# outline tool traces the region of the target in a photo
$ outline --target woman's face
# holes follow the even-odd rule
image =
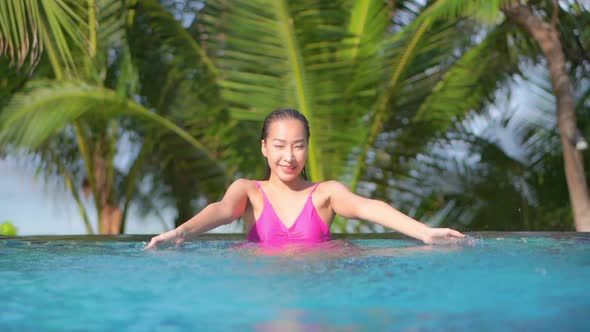
[[[300,121],[296,119],[280,119],[271,123],[268,129],[268,135],[262,142],[262,153],[267,159],[271,172],[271,177],[275,176],[285,182],[297,180],[306,163],[307,155],[307,139],[304,124]]]

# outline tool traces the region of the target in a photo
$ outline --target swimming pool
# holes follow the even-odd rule
[[[358,236],[332,242],[329,248],[301,251],[297,249],[268,253],[252,246],[238,246],[244,241],[234,236],[205,236],[180,248],[169,248],[153,251],[141,251],[149,237],[137,236],[105,237],[0,237],[0,331],[35,331],[48,330],[71,331],[347,331],[507,331],[581,331],[590,329],[590,233],[477,233],[475,243],[449,246],[425,246],[406,238],[390,235]]]

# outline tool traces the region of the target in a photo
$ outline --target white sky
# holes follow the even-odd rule
[[[0,160],[0,223],[10,220],[18,229],[18,235],[47,235],[51,234],[60,235],[86,234],[86,229],[74,201],[69,194],[59,189],[50,187],[39,180],[35,180],[33,173],[12,161]],[[131,210],[128,217],[126,234],[158,234],[164,231],[162,223],[153,217],[141,218]],[[240,232],[241,230],[235,223],[216,229],[210,232]],[[96,220],[94,210],[90,208],[89,216],[93,223],[94,230],[96,230]],[[170,212],[164,214],[168,220],[168,227],[172,227],[172,217]]]

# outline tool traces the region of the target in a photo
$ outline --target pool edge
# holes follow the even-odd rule
[[[0,240],[39,241],[102,241],[135,242],[149,241],[156,234],[136,234],[114,235],[88,235],[81,234],[77,235],[34,235],[12,236],[4,236],[0,235]],[[484,231],[482,232],[464,232],[471,237],[486,239],[499,238],[584,238],[590,239],[590,232],[510,232]],[[333,233],[333,239],[361,240],[366,239],[387,239],[414,240],[411,238],[399,233],[369,233],[353,234]],[[191,241],[231,240],[246,240],[244,233],[211,233],[201,235]]]

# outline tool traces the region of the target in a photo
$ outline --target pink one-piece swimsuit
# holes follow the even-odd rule
[[[302,210],[292,225],[288,227],[282,222],[274,210],[259,182],[255,182],[262,192],[264,200],[263,210],[253,226],[249,232],[247,237],[248,241],[260,243],[273,246],[277,245],[281,246],[287,244],[310,244],[322,242],[330,240],[330,233],[329,226],[322,219],[319,215],[312,201],[312,195],[320,183],[316,183],[313,187],[308,197]]]

